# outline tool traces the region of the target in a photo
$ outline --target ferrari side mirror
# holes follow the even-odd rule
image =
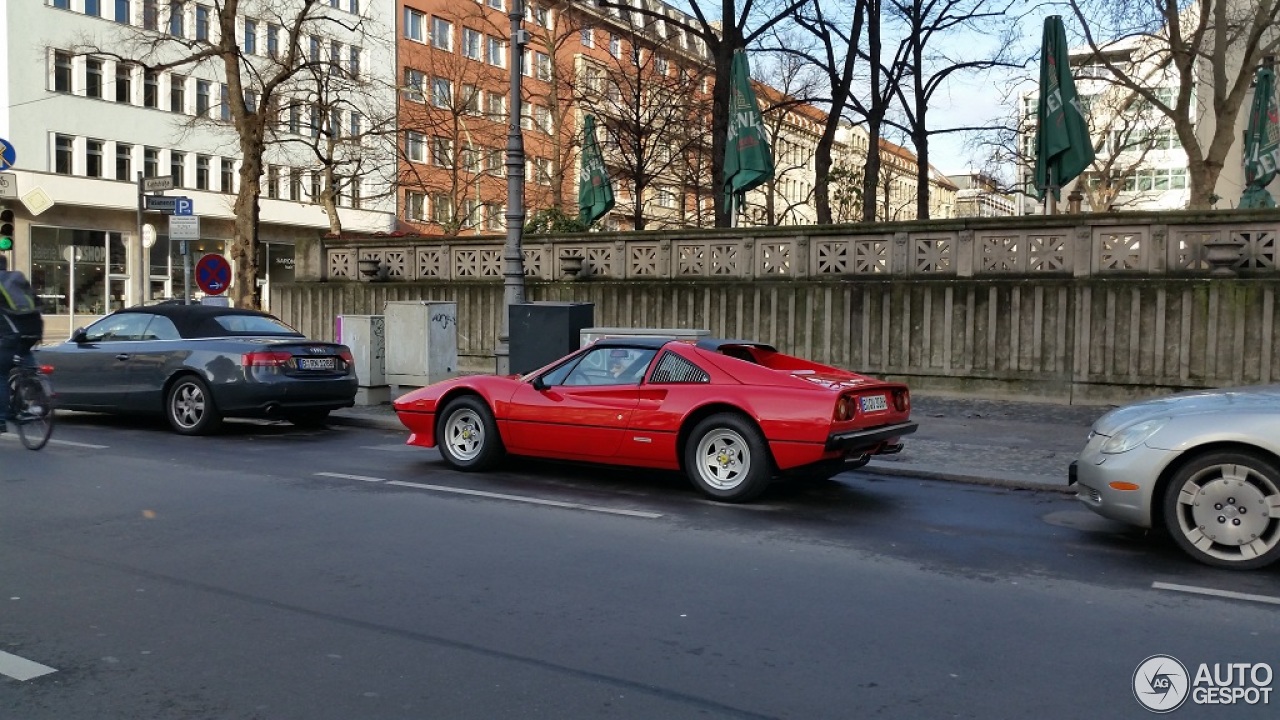
[[[533,379],[532,384],[534,389],[540,392],[546,390],[548,387],[542,376],[538,376]]]

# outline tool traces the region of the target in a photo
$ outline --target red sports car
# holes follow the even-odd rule
[[[777,474],[827,477],[865,464],[872,455],[900,451],[900,437],[914,432],[908,387],[782,354],[766,344],[716,339],[684,340],[639,337],[602,339],[526,376],[463,376],[405,393],[393,403],[400,420],[411,432],[407,444],[439,448],[445,461],[457,470],[480,471],[494,466],[505,454],[684,471],[697,488],[718,501],[745,502],[757,497]]]

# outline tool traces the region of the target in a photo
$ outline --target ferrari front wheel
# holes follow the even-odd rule
[[[450,401],[437,416],[436,441],[445,462],[454,468],[466,471],[479,471],[491,468],[501,460],[504,452],[493,414],[480,398],[473,396],[463,396]]]
[[[714,499],[730,502],[747,502],[761,494],[768,485],[772,475],[772,461],[765,441],[758,429],[746,419],[736,414],[722,413],[707,417],[695,426],[685,445],[685,470],[695,486]]]

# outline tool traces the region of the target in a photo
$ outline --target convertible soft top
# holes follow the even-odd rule
[[[183,338],[204,338],[234,336],[265,335],[285,335],[281,332],[264,333],[259,329],[249,329],[238,331],[218,322],[217,318],[233,316],[249,318],[267,318],[284,327],[288,326],[271,314],[249,309],[197,304],[163,303],[154,305],[130,307],[119,311],[160,315],[172,321]],[[303,335],[293,330],[290,335]]]

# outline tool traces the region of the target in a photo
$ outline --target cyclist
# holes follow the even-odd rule
[[[30,349],[41,341],[43,333],[43,320],[29,282],[22,272],[8,270],[6,255],[0,254],[0,379],[4,379],[0,394],[0,434],[7,430],[7,423],[15,419],[11,415],[8,379],[13,367],[15,356],[25,363],[35,363]]]

